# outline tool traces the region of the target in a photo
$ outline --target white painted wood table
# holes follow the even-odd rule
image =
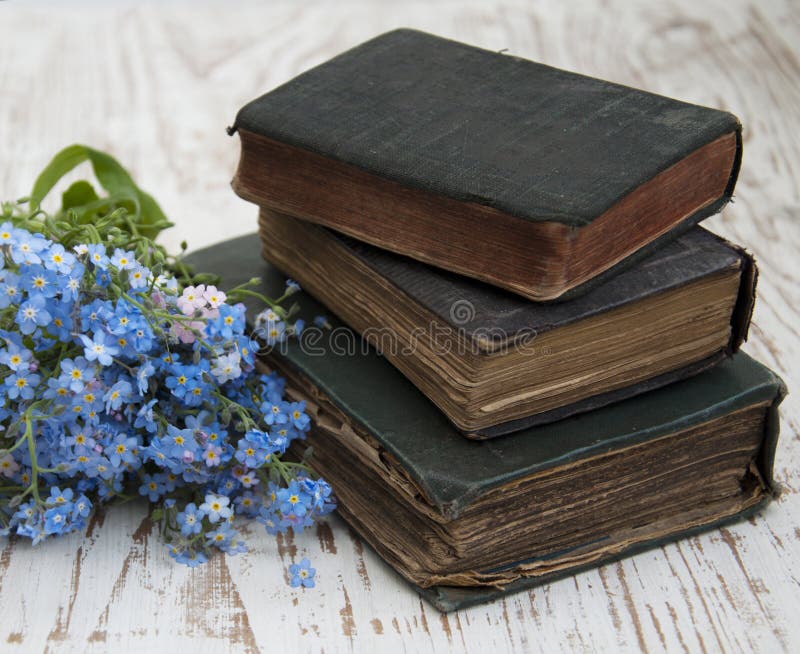
[[[797,3],[687,0],[634,4],[618,0],[589,5],[560,2],[335,2],[187,3],[0,2],[0,198],[26,195],[35,174],[58,148],[79,141],[113,152],[158,199],[177,226],[163,238],[173,248],[184,238],[195,248],[256,229],[256,209],[235,197],[229,187],[239,145],[223,133],[241,104],[304,69],[379,32],[401,25],[418,27],[466,41],[735,112],[745,124],[745,157],[735,204],[707,223],[716,231],[751,248],[761,267],[759,298],[747,351],[777,370],[793,390],[800,388],[798,331],[800,299],[800,11]],[[799,404],[791,394],[785,403],[776,471],[785,495],[756,518],[495,602],[443,617],[419,599],[374,553],[362,546],[339,519],[297,537],[274,540],[255,524],[249,531],[250,554],[228,559],[221,557],[195,571],[173,564],[147,523],[143,504],[120,506],[93,520],[87,532],[32,548],[27,542],[0,542],[0,652],[190,651],[194,652],[397,651],[800,651],[800,475]],[[287,565],[308,555],[319,569],[317,590],[293,591],[285,582]]]

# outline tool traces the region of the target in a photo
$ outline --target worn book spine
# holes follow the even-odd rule
[[[757,268],[752,256],[743,248],[725,240],[727,246],[739,254],[741,263],[739,292],[731,318],[731,331],[727,346],[708,357],[632,385],[599,394],[559,407],[518,419],[475,430],[461,430],[466,437],[479,440],[502,436],[605,406],[686,378],[708,369],[739,350],[740,345],[746,340],[755,299]],[[285,253],[271,237],[271,229],[291,219],[262,208],[260,215],[262,256],[300,283],[302,287],[360,334],[370,327],[364,317],[370,314],[373,303],[380,300],[364,289],[352,293],[350,302],[345,306],[338,305],[329,292],[331,284],[338,284],[336,279],[324,278],[302,262],[315,255],[310,248]],[[340,239],[330,235],[326,242],[338,253],[337,260],[342,267],[352,267],[354,256],[367,267],[370,263],[359,256]],[[388,360],[413,381],[416,374],[413,358],[402,354],[403,347],[396,351],[391,347],[384,354]],[[392,289],[393,294],[407,294],[386,278],[381,278],[381,285]],[[436,324],[439,331],[452,328],[431,314],[429,323]],[[323,237],[331,233],[312,225],[311,230]],[[301,222],[298,227],[308,230]],[[375,276],[381,275],[373,269]]]
[[[707,516],[686,514],[684,525],[667,527],[655,538],[634,541],[620,546],[608,553],[595,556],[575,556],[575,561],[553,566],[552,570],[520,577],[509,583],[502,581],[503,575],[498,573],[494,586],[486,581],[470,585],[470,579],[491,579],[492,573],[463,573],[458,586],[438,583],[419,585],[410,579],[405,578],[419,593],[441,612],[448,613],[542,585],[637,554],[644,551],[741,521],[756,514],[780,494],[780,487],[773,478],[774,460],[780,425],[778,409],[787,392],[782,382],[775,376],[772,396],[767,408],[759,452],[749,471],[756,486],[755,496],[742,503],[739,510],[722,512],[709,521]],[[321,428],[313,427],[306,444],[314,447],[318,439],[329,440],[328,425],[341,425],[349,439],[367,439],[357,450],[370,453],[364,456],[377,457],[386,462],[387,475],[398,476],[400,486],[408,486],[405,492],[417,497],[424,505],[429,502],[423,489],[415,485],[412,476],[406,478],[396,470],[389,472],[394,466],[391,455],[380,447],[380,441],[372,442],[367,427],[338,409],[327,395],[289,362],[278,356],[268,356],[263,361],[264,370],[279,370],[289,381],[288,394],[295,399],[310,402],[315,421]],[[348,477],[347,481],[336,474],[337,466],[326,460],[322,463],[325,477],[340,489],[338,514],[386,561],[395,566],[393,553],[383,545],[383,537],[361,519],[360,512],[347,501],[353,492],[359,495],[357,483],[349,472],[342,474]],[[734,404],[746,402],[744,393]],[[581,453],[573,453],[573,457],[580,458]]]
[[[240,133],[243,153],[232,186],[245,199],[330,227],[364,241],[505,288],[536,301],[557,301],[579,296],[718,210],[732,197],[742,158],[741,124],[734,115],[411,30],[401,29],[381,35],[312,69],[242,107],[230,131]]]
[[[649,234],[644,244],[630,250],[620,240],[606,239],[604,248],[614,252],[613,261],[581,274],[578,281],[569,281],[572,267],[585,267],[584,254],[570,237],[577,229],[558,222],[525,221],[503,213],[490,206],[462,202],[446,197],[403,187],[399,183],[367,174],[351,166],[241,130],[242,154],[231,186],[239,196],[253,203],[308,220],[372,244],[513,292],[534,301],[545,302],[564,302],[583,295],[654,253],[710,216],[720,212],[731,199],[741,156],[741,133],[736,133],[736,151],[728,185],[722,195],[685,216],[671,228],[661,231],[644,222],[644,215],[638,216],[640,228]],[[518,247],[524,243],[530,243],[534,227],[540,234],[541,245],[535,250]],[[459,223],[459,229],[442,228],[440,218],[449,215],[451,223]],[[408,239],[409,227],[426,238]],[[290,168],[290,162],[302,164],[298,171]],[[366,207],[367,212],[351,210],[351,206]],[[479,246],[475,234],[481,234],[485,237]],[[310,179],[314,192],[303,186]],[[667,209],[661,207],[653,210],[657,214]]]
[[[532,427],[553,422],[581,413],[593,410],[679,381],[700,373],[716,365],[724,359],[738,352],[742,344],[747,338],[755,303],[758,269],[753,257],[745,248],[727,241],[728,245],[738,251],[742,257],[742,266],[740,286],[731,320],[731,336],[726,348],[707,358],[631,386],[593,396],[566,406],[551,410],[522,419],[508,422],[476,432],[463,432],[469,438],[483,440],[506,435]]]

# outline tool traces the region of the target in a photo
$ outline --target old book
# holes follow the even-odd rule
[[[741,249],[697,227],[581,297],[561,303],[536,303],[490,286],[365,244],[312,224],[264,208],[259,221],[263,255],[300,284],[377,349],[435,403],[462,433],[475,438],[493,437],[602,406],[694,374],[736,351],[747,333],[754,298],[755,268],[751,257]]]
[[[381,556],[443,612],[523,589],[755,513],[776,493],[772,470],[779,423],[777,407],[785,391],[779,378],[742,352],[691,378],[594,411],[490,441],[471,441],[463,438],[431,403],[398,371],[370,348],[341,348],[346,328],[332,318],[333,329],[269,353],[265,364],[287,375],[292,397],[305,400],[314,420],[307,444],[314,447],[313,466],[332,483],[339,501],[339,513]],[[283,275],[259,259],[256,237],[243,237],[196,253],[191,260],[222,276],[226,286],[234,286],[255,275],[262,275],[262,292],[273,295],[283,290]],[[297,296],[302,315],[313,316],[323,308],[303,292]]]
[[[741,156],[740,124],[733,115],[406,29],[381,35],[310,70],[241,108],[231,129],[241,135],[241,159],[232,185],[238,194],[251,201],[332,228],[369,243],[543,301],[587,290],[587,283],[645,250],[651,250],[721,208],[733,193]]]

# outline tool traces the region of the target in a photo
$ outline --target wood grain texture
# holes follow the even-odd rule
[[[749,248],[761,267],[758,302],[747,351],[780,372],[791,390],[798,388],[800,290],[800,8],[797,3],[750,0],[673,0],[635,5],[622,0],[591,4],[548,2],[306,2],[261,3],[164,2],[157,4],[0,2],[0,197],[24,196],[34,176],[57,149],[77,140],[114,153],[178,224],[163,240],[172,248],[185,238],[195,248],[256,229],[256,209],[236,198],[229,187],[240,147],[223,132],[242,103],[324,59],[381,31],[406,25],[680,98],[734,111],[744,123],[744,162],[734,204],[706,225]],[[342,651],[509,651],[788,652],[800,649],[797,607],[800,600],[800,404],[791,394],[785,403],[775,476],[785,485],[785,494],[756,519],[653,551],[482,607],[442,616],[424,603],[337,519],[294,538],[271,539],[255,524],[250,529],[251,553],[235,558],[217,558],[196,572],[174,565],[148,524],[143,505],[125,505],[95,518],[85,535],[74,535],[33,549],[26,543],[0,541],[0,652],[191,651],[195,652]],[[318,570],[318,589],[295,592],[284,583],[287,565],[304,556],[312,558]]]

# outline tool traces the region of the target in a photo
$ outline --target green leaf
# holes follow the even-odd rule
[[[32,207],[39,207],[44,199],[61,178],[77,166],[87,160],[91,163],[95,176],[101,185],[110,195],[109,201],[129,209],[132,220],[139,232],[150,238],[155,238],[162,229],[171,225],[158,204],[152,197],[137,186],[125,168],[110,155],[79,144],[75,144],[64,149],[56,155],[35,181],[29,201]],[[83,218],[87,217],[87,205],[96,207],[99,199],[96,197],[80,204],[66,202],[62,210],[73,208]],[[87,192],[86,186],[82,186],[75,194]]]
[[[157,522],[161,520],[163,518],[164,514],[163,510],[159,508],[157,508],[152,511],[150,515],[150,518],[152,522]]]
[[[74,182],[62,195],[62,211],[72,208],[81,207],[90,203],[97,201],[99,198],[93,186],[85,180]]]
[[[42,172],[35,182],[29,200],[31,205],[38,207],[49,192],[63,176],[88,158],[86,147],[79,145],[72,145],[59,152]]]

